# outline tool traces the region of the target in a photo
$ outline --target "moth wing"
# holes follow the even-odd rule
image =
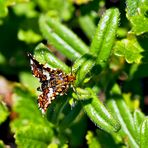
[[[51,105],[51,101],[55,99],[55,93],[53,92],[53,88],[48,87],[46,84],[46,86],[42,86],[45,84],[43,83],[41,87],[42,87],[42,92],[38,97],[38,105],[42,112],[43,113],[45,113],[49,105],[50,103]]]
[[[33,56],[29,53],[28,55],[30,59],[31,68],[33,75],[33,76],[38,78],[40,82],[45,81],[48,79],[50,79],[50,75],[51,69],[49,68],[45,68],[43,64],[40,64],[37,60],[33,58]]]

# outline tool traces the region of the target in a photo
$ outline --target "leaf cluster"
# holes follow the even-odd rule
[[[94,1],[84,0],[66,1],[59,0],[41,1],[37,0],[35,1],[18,0],[8,1],[0,0],[0,56],[1,74],[12,81],[13,77],[17,83],[11,82],[13,90],[6,93],[10,94],[9,103],[6,100],[7,96],[1,88],[0,93],[0,124],[2,125],[9,121],[9,125],[14,138],[14,144],[22,148],[33,147],[50,147],[61,147],[65,148],[70,147],[78,147],[84,144],[91,148],[106,147],[119,147],[146,148],[148,144],[147,140],[148,130],[147,118],[144,111],[144,89],[141,85],[145,86],[145,81],[141,81],[148,76],[147,63],[147,46],[148,18],[147,14],[148,10],[148,4],[146,0],[128,0],[118,6],[106,8],[109,2],[93,0]],[[25,53],[29,51],[33,53],[35,57],[40,63],[45,64],[52,68],[56,68],[60,69],[66,73],[71,73],[76,76],[76,80],[73,85],[73,89],[71,89],[63,96],[57,96],[49,107],[45,116],[42,115],[37,105],[37,99],[38,93],[35,89],[40,85],[30,72],[29,63]],[[0,147],[5,147],[8,143],[0,139]],[[91,130],[90,126],[93,122],[94,127]],[[7,85],[3,88],[10,88]],[[68,66],[70,62],[73,66]],[[0,80],[0,84],[5,84]],[[69,61],[67,65],[65,61]],[[126,9],[124,7],[126,2]]]

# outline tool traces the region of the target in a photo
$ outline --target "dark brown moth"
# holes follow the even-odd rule
[[[62,70],[58,69],[54,69],[47,67],[44,65],[40,63],[29,53],[28,55],[30,59],[31,69],[34,77],[38,78],[41,85],[37,90],[41,91],[41,93],[38,97],[38,105],[43,114],[45,113],[49,105],[52,101],[53,100],[55,99],[57,95],[64,95],[67,91],[69,87],[76,79],[76,78],[74,75],[70,74],[65,74]]]

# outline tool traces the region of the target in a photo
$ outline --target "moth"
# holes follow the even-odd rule
[[[29,53],[28,55],[30,59],[30,63],[33,76],[37,78],[41,84],[39,88],[36,89],[42,93],[38,96],[38,105],[42,113],[45,114],[49,105],[51,104],[52,100],[53,100],[59,95],[61,96],[65,94],[68,90],[70,86],[76,79],[76,77],[75,76],[71,74],[67,74],[62,71],[63,70],[57,69],[53,69],[44,65],[40,63]]]

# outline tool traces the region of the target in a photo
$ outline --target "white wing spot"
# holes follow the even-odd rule
[[[53,89],[51,88],[49,88],[49,93],[47,95],[49,99],[51,97],[53,93]]]
[[[33,65],[34,63],[32,59],[30,59],[30,64]]]
[[[46,68],[50,67],[49,66],[47,63],[43,66]]]
[[[48,71],[43,70],[43,75],[45,75],[48,81],[50,78],[50,76]]]

